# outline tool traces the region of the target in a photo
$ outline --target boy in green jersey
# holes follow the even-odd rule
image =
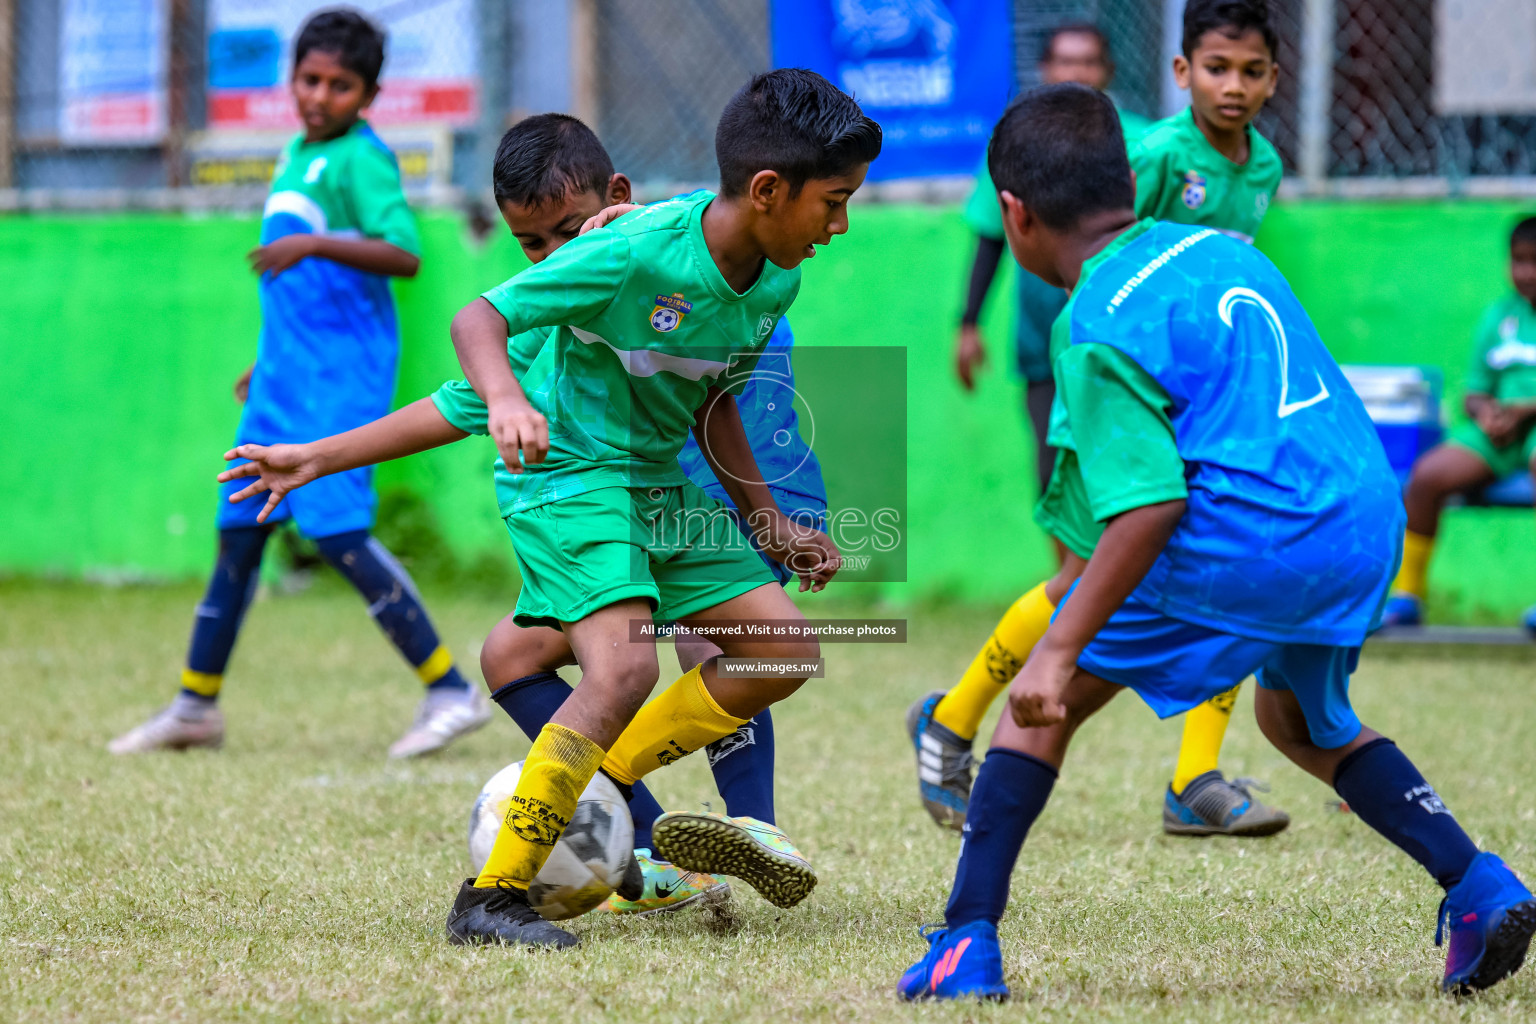
[[[1277,87],[1278,67],[1275,61],[1276,39],[1265,0],[1190,0],[1184,11],[1182,54],[1174,58],[1174,71],[1179,87],[1190,91],[1190,107],[1150,126],[1129,153],[1137,187],[1136,210],[1137,216],[1212,227],[1251,244],[1281,181],[1282,165],[1276,150],[1251,124]]]
[[[385,48],[385,34],[355,10],[321,11],[306,22],[295,41],[291,92],[304,129],[284,148],[262,216],[260,246],[249,255],[258,279],[262,321],[256,364],[250,372],[235,444],[301,442],[354,428],[388,412],[395,388],[399,338],[389,278],[414,276],[419,266],[417,229],[403,194],[396,159],[362,116],[376,97]],[[360,468],[317,484],[283,509],[277,520],[292,518],[330,564],[358,590],[373,617],[426,687],[414,722],[389,751],[391,757],[411,757],[434,751],[490,721],[487,703],[462,675],[435,631],[408,575],[371,533],[375,507],[370,468]],[[256,587],[262,554],[276,521],[257,522],[255,507],[220,502],[218,560],[196,614],[180,691],[168,707],[108,744],[114,754],[221,745],[224,718],[217,704],[225,670]]]
[[[728,104],[717,130],[721,194],[697,193],[642,209],[577,239],[459,312],[451,330],[466,376],[487,405],[487,426],[508,471],[498,475],[499,496],[524,580],[515,615],[519,625],[554,625],[562,629],[583,671],[582,681],[534,742],[496,846],[479,877],[463,883],[448,920],[450,940],[567,947],[578,941],[531,911],[527,888],[569,821],[582,789],[600,768],[622,786],[731,732],[805,681],[810,665],[769,681],[723,676],[713,659],[695,668],[642,708],[659,674],[650,622],[663,620],[801,620],[800,614],[723,508],[684,478],[676,457],[690,429],[764,553],[797,571],[804,589],[820,590],[840,566],[836,548],[825,535],[792,522],[777,507],[755,463],[733,399],[798,289],[798,264],[847,228],[846,204],[880,150],[880,129],[850,99],[814,72],[789,69],[758,76]],[[793,845],[778,830],[707,819],[672,849],[678,867],[740,876],[781,906],[801,900],[815,879]],[[270,488],[274,500],[309,478],[378,457],[342,436],[317,445],[302,464],[282,463],[256,451],[261,479],[247,493]],[[727,656],[815,659],[814,639],[718,639]],[[519,378],[509,361],[508,342],[548,329]]]
[[[1524,469],[1536,476],[1536,216],[1520,220],[1511,233],[1509,272],[1513,290],[1489,305],[1477,327],[1473,354],[1465,382],[1465,410],[1471,421],[1452,428],[1448,440],[1425,454],[1414,465],[1406,492],[1407,522],[1403,560],[1383,622],[1394,625],[1415,625],[1421,622],[1427,572],[1442,507],[1450,496],[1472,490]],[[1536,632],[1535,607],[1526,614],[1526,626]]]
[[[1182,54],[1173,61],[1179,85],[1190,90],[1192,103],[1186,111],[1152,125],[1129,150],[1136,177],[1136,216],[1211,227],[1250,243],[1281,180],[1281,164],[1273,147],[1250,124],[1274,92],[1278,71],[1274,58],[1276,39],[1264,0],[1189,0],[1184,12]],[[1050,508],[1082,508],[1083,495],[1058,473],[1044,489],[1042,523],[1055,523],[1052,536],[1067,549],[1059,576],[1024,593],[1002,618],[953,691],[931,693],[908,710],[908,729],[917,755],[922,799],[936,821],[959,830],[964,823],[973,769],[971,745],[986,708],[1006,688],[1048,626],[1060,597],[1082,571],[1097,538],[1069,536],[1069,524],[1080,517],[1050,514]],[[1164,796],[1163,828],[1171,835],[1272,835],[1288,826],[1288,815],[1255,799],[1241,781],[1228,781],[1218,768],[1218,756],[1236,697],[1236,687],[1189,711],[1173,778]],[[1067,442],[1054,426],[1047,439],[1053,446]]]

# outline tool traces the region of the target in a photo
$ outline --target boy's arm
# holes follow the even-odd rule
[[[470,436],[447,421],[431,398],[424,398],[361,427],[305,444],[241,445],[225,453],[226,462],[244,458],[250,461],[219,473],[219,482],[251,477],[259,478],[229,498],[234,503],[267,491],[268,501],[256,520],[263,523],[286,494],[319,477],[402,457],[444,445]]]
[[[702,455],[739,512],[752,529],[763,552],[793,570],[801,579],[800,590],[820,591],[840,568],[840,555],[833,541],[823,533],[798,524],[783,514],[758,468],[733,395],[717,387],[711,387],[695,418],[694,432]]]
[[[451,323],[450,335],[466,379],[485,402],[487,409],[487,428],[509,472],[517,474],[526,466],[543,462],[548,453],[549,437],[547,419],[532,407],[512,371],[507,355],[508,324],[496,307],[482,296],[460,310]]]
[[[248,255],[252,271],[258,274],[269,274],[274,278],[306,257],[319,256],[366,272],[395,277],[413,278],[419,269],[419,257],[387,241],[377,238],[340,238],[315,234],[297,233],[284,236],[266,245],[255,247]]]
[[[1006,242],[980,233],[977,237],[977,245],[969,278],[966,301],[956,345],[955,362],[957,375],[965,391],[974,391],[975,371],[985,364],[986,352],[978,326],[981,309],[996,274]]]
[[[1015,719],[1022,727],[1049,725],[1062,720],[1061,693],[1072,677],[1078,655],[1130,593],[1134,591],[1161,552],[1183,514],[1188,491],[1174,428],[1168,415],[1173,403],[1165,390],[1128,355],[1106,344],[1075,344],[1059,356],[1055,368],[1059,392],[1069,418],[1079,467],[1093,517],[1108,524],[1070,601],[1063,606],[1009,693]]]
[[[1161,553],[1183,515],[1186,501],[1175,500],[1134,508],[1110,520],[1071,596],[1062,606],[1009,690],[1009,702],[1014,721],[1023,729],[1058,724],[1066,718],[1061,698],[1077,669],[1077,658],[1144,578]]]

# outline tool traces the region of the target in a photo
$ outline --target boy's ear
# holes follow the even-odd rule
[[[1003,190],[998,192],[998,198],[1005,226],[1013,228],[1015,232],[1021,234],[1027,232],[1033,224],[1033,215],[1016,196],[1009,191]]]
[[[747,196],[756,210],[761,213],[769,213],[776,204],[788,198],[788,184],[776,170],[763,170],[756,173],[749,182]]]
[[[626,175],[616,172],[609,179],[607,194],[607,205],[617,205],[630,203],[633,192],[632,184]]]
[[[1190,89],[1191,65],[1189,59],[1179,53],[1173,59],[1173,71],[1177,86],[1182,90]]]

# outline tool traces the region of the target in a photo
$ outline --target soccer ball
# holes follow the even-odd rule
[[[623,880],[632,857],[633,824],[626,802],[612,781],[600,773],[595,775],[582,793],[570,823],[529,888],[530,904],[547,920],[562,920],[577,917],[597,907]],[[521,760],[502,769],[487,782],[473,804],[468,833],[470,860],[477,874],[488,859],[524,766]]]

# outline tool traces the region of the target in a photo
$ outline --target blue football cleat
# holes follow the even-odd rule
[[[898,983],[898,996],[905,1001],[972,998],[999,1001],[1008,999],[1011,993],[1004,982],[1000,949],[995,926],[987,921],[974,921],[955,930],[942,929],[924,935],[930,944],[928,953],[904,973]]]
[[[1446,967],[1442,988],[1457,995],[1488,988],[1516,971],[1522,965],[1536,927],[1536,898],[1495,854],[1484,852],[1475,858],[1462,880],[1448,892],[1442,903],[1435,941],[1440,945],[1445,932],[1449,932]]]
[[[1533,639],[1536,639],[1536,604],[1525,611],[1521,622]]]
[[[1382,614],[1382,627],[1414,627],[1422,624],[1422,602],[1418,597],[1402,592],[1393,592],[1388,598]]]

